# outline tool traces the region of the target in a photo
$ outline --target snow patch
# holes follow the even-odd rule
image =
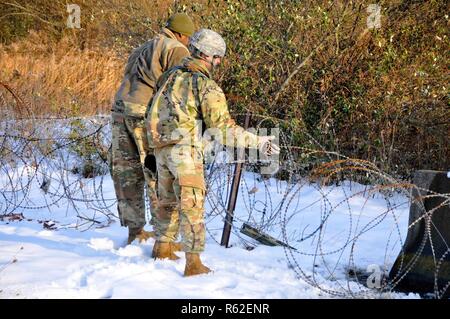
[[[113,250],[114,248],[114,243],[111,239],[105,238],[92,238],[89,243],[88,246],[98,251],[103,250]]]
[[[141,247],[136,246],[132,245],[129,245],[123,248],[122,247],[118,249],[116,253],[118,256],[127,257],[132,257],[141,256],[143,255],[143,251]]]
[[[38,236],[46,237],[50,237],[54,236],[54,232],[52,231],[47,230],[43,230],[43,231],[38,232]]]

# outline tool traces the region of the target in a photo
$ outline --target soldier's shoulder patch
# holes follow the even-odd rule
[[[208,79],[205,83],[205,84],[200,92],[201,92],[200,96],[201,96],[203,101],[205,99],[210,100],[212,99],[220,101],[225,100],[225,96],[223,91],[219,86],[214,80]]]

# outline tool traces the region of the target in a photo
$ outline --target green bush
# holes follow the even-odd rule
[[[132,48],[152,37],[171,13],[178,11],[189,12],[198,26],[216,30],[226,38],[228,49],[224,65],[215,75],[227,95],[232,113],[239,114],[247,111],[276,119],[287,134],[290,144],[307,147],[321,147],[349,156],[372,161],[391,173],[407,176],[415,169],[446,169],[450,166],[449,127],[448,54],[449,40],[448,2],[443,0],[423,1],[381,1],[381,28],[367,31],[367,1],[286,0],[282,1],[260,0],[229,0],[177,1],[170,3],[163,1],[100,1],[80,0],[84,16],[83,29],[78,32],[58,27],[64,24],[65,4],[61,1],[35,0],[27,3],[27,8],[34,8],[35,12],[63,6],[63,11],[49,15],[46,19],[53,24],[46,24],[32,16],[7,16],[1,25],[2,41],[10,42],[24,35],[26,29],[40,27],[48,30],[48,35],[57,41],[65,35],[80,47],[103,46],[125,61]],[[316,52],[303,67],[297,68],[311,52]],[[297,72],[284,87],[286,81],[293,72]],[[1,5],[10,12],[19,10]]]

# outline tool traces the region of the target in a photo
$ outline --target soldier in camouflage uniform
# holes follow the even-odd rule
[[[111,171],[117,198],[119,215],[122,226],[127,226],[129,231],[128,244],[137,238],[141,241],[145,240],[155,234],[144,231],[145,217],[144,185],[146,182],[149,197],[152,220],[157,208],[156,185],[156,165],[153,153],[148,145],[144,117],[147,105],[154,94],[157,81],[163,72],[180,63],[182,59],[190,55],[187,46],[190,37],[194,31],[193,21],[185,14],[176,14],[171,16],[159,35],[134,50],[128,60],[125,70],[123,80],[115,97],[115,101],[112,111],[112,133],[111,162]]]
[[[186,263],[184,275],[188,276],[210,272],[209,268],[202,264],[199,254],[204,250],[205,242],[204,208],[205,186],[203,166],[202,127],[198,123],[204,124],[208,130],[214,130],[224,137],[220,142],[225,145],[265,149],[274,137],[270,136],[259,137],[246,131],[235,123],[230,116],[223,91],[211,77],[211,73],[225,55],[225,43],[221,36],[212,30],[202,29],[191,38],[190,49],[192,56],[184,59],[183,64],[164,73],[158,83],[158,89],[146,114],[146,121],[150,144],[155,148],[158,176],[158,192],[159,206],[155,227],[157,240],[153,250],[153,257],[160,258],[178,259],[171,246],[176,238],[179,225],[183,241],[183,250],[186,254]],[[274,154],[279,150],[275,144],[272,148]]]

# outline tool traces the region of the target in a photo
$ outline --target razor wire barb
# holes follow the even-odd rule
[[[391,176],[369,161],[350,158],[336,152],[328,151],[311,137],[309,147],[291,145],[289,133],[280,129],[280,145],[282,149],[279,172],[274,176],[266,176],[257,173],[263,163],[244,162],[246,167],[238,198],[240,205],[232,226],[232,234],[237,239],[236,243],[250,250],[259,244],[255,240],[241,234],[239,226],[246,223],[286,243],[284,250],[288,265],[302,280],[330,296],[344,298],[388,297],[391,292],[415,265],[431,234],[432,225],[431,216],[439,207],[429,211],[407,226],[409,228],[424,220],[426,234],[416,255],[407,264],[402,264],[398,273],[391,280],[383,276],[381,286],[376,289],[368,289],[357,275],[361,270],[358,247],[368,234],[374,234],[381,223],[388,223],[391,230],[385,243],[382,270],[386,271],[389,264],[388,257],[396,248],[399,252],[403,244],[402,227],[399,223],[398,210],[407,211],[411,203],[438,196],[445,199],[441,205],[449,205],[450,194],[437,194],[431,191],[422,189],[427,195],[413,198],[411,191],[415,185]],[[105,227],[117,220],[116,197],[105,191],[111,184],[106,153],[111,142],[110,116],[98,116],[83,118],[17,118],[10,109],[2,109],[0,124],[0,219],[27,211],[51,209],[65,205],[67,212],[74,211],[80,221],[73,225],[60,226],[84,230],[94,227]],[[207,189],[205,221],[210,237],[217,241],[225,217],[233,171],[234,162],[222,160],[217,154],[214,161],[206,166]],[[387,203],[385,209],[369,215],[365,212],[372,198],[380,198]],[[275,125],[284,121],[272,117],[253,115],[252,119],[258,119],[258,127],[271,123]],[[448,244],[446,252],[436,256],[435,279],[449,253]],[[435,297],[439,298],[449,289],[450,283],[439,288],[436,280]],[[302,202],[306,192],[314,192],[315,198],[308,203]],[[314,164],[306,170],[304,163],[312,159]],[[339,221],[339,225],[334,232],[331,224]],[[359,184],[360,176],[370,183]],[[336,192],[341,192],[340,197],[336,200]],[[347,186],[338,189],[338,184]]]

